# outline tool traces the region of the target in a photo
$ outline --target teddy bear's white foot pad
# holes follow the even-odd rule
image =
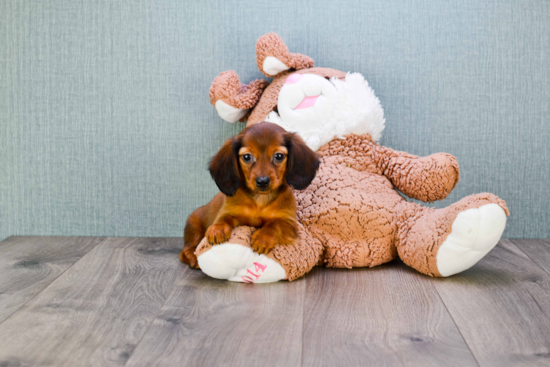
[[[283,267],[273,260],[263,255],[255,253],[251,248],[239,244],[225,243],[224,244],[216,245],[209,250],[198,256],[198,262],[201,269],[204,273],[214,278],[238,282],[259,283],[265,283],[276,282],[286,278],[286,273]]]
[[[506,222],[506,215],[503,209],[497,204],[488,204],[481,207],[466,210],[458,214],[452,225],[452,230],[438,250],[436,258],[438,271],[441,275],[445,277],[453,275],[468,269],[474,265],[490,251],[498,242],[504,230]]]

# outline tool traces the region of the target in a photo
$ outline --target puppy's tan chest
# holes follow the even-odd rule
[[[267,209],[267,208],[259,210],[254,210],[247,208],[245,208],[242,213],[242,220],[246,225],[254,227],[260,227],[267,222],[276,218],[273,215],[272,210]]]

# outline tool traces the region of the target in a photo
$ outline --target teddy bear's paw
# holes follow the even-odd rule
[[[215,278],[238,282],[259,283],[265,283],[276,282],[286,278],[286,272],[282,266],[270,258],[256,253],[250,248],[240,244],[228,243],[225,243],[215,246],[198,256],[198,262],[202,271],[209,276]]]
[[[474,265],[496,246],[504,230],[506,222],[506,215],[503,209],[497,204],[488,204],[478,208],[474,208],[466,210],[458,214],[452,225],[452,230],[438,250],[436,258],[438,271],[441,275],[445,277],[453,275],[468,269]]]

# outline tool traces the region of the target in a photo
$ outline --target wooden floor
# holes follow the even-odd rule
[[[448,279],[434,279],[417,273],[398,261],[371,269],[346,270],[317,268],[299,281],[260,285],[232,283],[213,279],[180,263],[177,256],[182,246],[182,239],[176,238],[17,237],[12,237],[0,243],[0,366],[344,366],[489,366],[550,365],[550,240],[502,240],[494,250],[472,269]]]

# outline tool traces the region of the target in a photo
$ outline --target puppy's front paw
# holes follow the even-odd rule
[[[232,228],[229,224],[225,223],[215,223],[209,227],[206,233],[206,237],[208,242],[212,245],[219,244],[225,242],[229,239],[232,232]]]
[[[194,253],[196,247],[184,247],[179,256],[179,257],[182,262],[186,263],[192,268],[196,269],[200,269],[197,258]]]
[[[278,243],[277,239],[271,234],[267,231],[260,229],[252,235],[251,242],[251,246],[256,253],[262,254],[266,254],[270,252]]]

